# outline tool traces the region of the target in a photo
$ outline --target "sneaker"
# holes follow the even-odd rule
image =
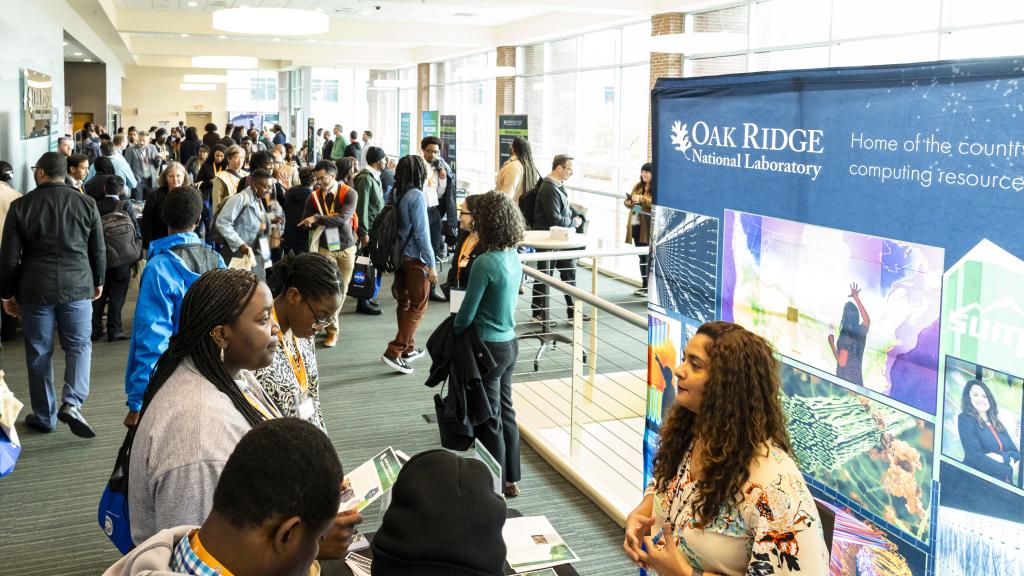
[[[412,367],[408,365],[402,357],[392,358],[385,354],[380,358],[384,363],[396,371],[405,374],[410,374],[414,371]]]
[[[402,359],[406,362],[411,362],[417,360],[425,355],[425,350],[422,348],[416,348],[413,350],[402,354]]]
[[[330,348],[335,347],[338,341],[338,333],[328,333],[323,343],[323,347]]]
[[[633,292],[633,295],[639,297],[646,297],[647,295],[647,289],[645,288],[640,288]]]

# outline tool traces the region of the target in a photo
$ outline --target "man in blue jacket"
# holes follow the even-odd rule
[[[141,278],[125,375],[125,387],[129,412],[124,421],[129,428],[137,425],[144,395],[152,372],[161,354],[167,349],[171,336],[177,332],[182,300],[190,285],[204,273],[212,269],[225,267],[222,257],[204,244],[194,232],[200,218],[203,205],[199,192],[192,187],[179,187],[169,192],[162,204],[162,218],[167,223],[169,236],[150,242],[147,264]]]

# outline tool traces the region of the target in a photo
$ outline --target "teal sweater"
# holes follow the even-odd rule
[[[486,342],[506,342],[515,338],[515,312],[522,269],[516,250],[493,250],[478,256],[472,266],[465,296],[454,323],[454,330],[456,334],[463,332],[469,325],[474,323],[479,337]]]

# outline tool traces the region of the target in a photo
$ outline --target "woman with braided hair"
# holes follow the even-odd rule
[[[318,372],[314,338],[317,332],[330,324],[342,306],[342,283],[339,271],[333,259],[321,253],[287,254],[271,268],[269,276],[270,289],[274,297],[273,315],[280,327],[274,359],[270,366],[257,370],[255,376],[266,393],[274,400],[285,416],[303,419],[326,431],[320,406],[318,390]]]
[[[261,421],[281,416],[280,411],[259,385],[251,371],[270,365],[277,346],[278,323],[274,320],[271,292],[252,272],[220,268],[204,273],[189,289],[183,299],[178,333],[171,337],[169,346],[158,360],[144,399],[131,451],[128,496],[133,540],[139,544],[163,529],[187,524],[200,525],[211,509],[214,490],[225,462],[242,436]]]
[[[819,515],[801,473],[790,454],[791,447],[780,400],[778,365],[768,341],[734,323],[710,322],[702,325],[686,345],[682,363],[673,370],[679,387],[669,416],[663,425],[651,482],[640,505],[628,515],[624,545],[627,555],[641,567],[655,569],[660,576],[700,576],[704,574],[821,575],[828,573],[829,552],[825,545]]]

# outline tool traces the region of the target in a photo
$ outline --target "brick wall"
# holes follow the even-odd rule
[[[498,117],[515,113],[516,93],[516,79],[513,75],[509,77],[500,77],[496,79],[496,87],[495,116],[494,120],[495,124],[495,168],[500,169],[498,158],[500,150],[498,139],[497,127]],[[499,46],[496,50],[496,66],[516,66],[516,58],[517,50],[515,46]]]
[[[414,154],[417,150],[418,144],[420,140],[419,135],[422,134],[422,112],[426,111],[430,111],[430,93],[431,71],[431,64],[427,63],[420,63],[417,67],[417,110],[416,117],[412,123],[415,128],[413,135],[413,140],[414,144],[412,148]]]
[[[651,53],[650,68],[650,88],[653,89],[658,78],[673,78],[682,77],[683,56],[679,54]],[[669,34],[678,34],[684,32],[684,13],[665,13],[654,15],[651,20],[652,37]],[[648,102],[649,109],[648,120],[648,162],[652,159],[653,149],[652,136],[652,124],[650,102]]]

